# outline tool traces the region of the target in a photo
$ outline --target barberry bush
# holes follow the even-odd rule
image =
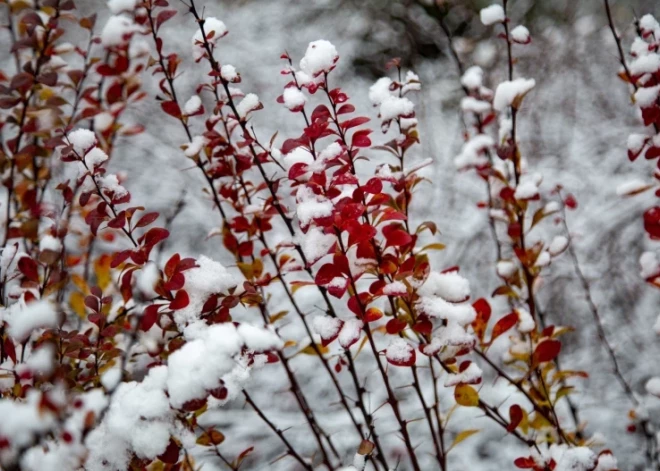
[[[608,330],[569,227],[578,204],[576,190],[560,182],[547,183],[527,157],[529,138],[522,130],[538,81],[518,71],[534,38],[505,0],[480,10],[480,25],[500,49],[496,80],[464,54],[442,16],[441,27],[458,79],[463,142],[451,166],[439,161],[424,145],[418,92],[432,85],[396,57],[386,63],[387,74],[361,91],[373,106],[351,97],[341,83],[339,50],[327,39],[312,40],[304,51],[282,51],[278,70],[246,70],[225,60],[227,27],[216,15],[217,2],[155,0],[108,0],[103,13],[87,15],[90,6],[71,0],[11,0],[1,2],[6,38],[0,80],[0,169],[2,173],[0,290],[0,470],[184,470],[213,469],[426,470],[477,469],[475,453],[502,458],[508,469],[602,471],[637,469],[583,417],[582,385],[595,372],[572,368],[563,355],[573,326],[553,323],[540,302],[544,289],[558,283],[554,263],[565,259],[586,308],[573,316],[587,318],[605,355],[610,386],[621,389],[628,403],[611,405],[614,422],[607,426],[632,436],[646,469],[660,469],[658,419],[648,412],[660,395],[659,371],[649,371],[643,388],[631,383],[621,362],[615,331]],[[628,55],[606,0],[602,6],[621,65],[620,76],[641,113],[640,130],[628,139],[628,158],[660,158],[660,25],[650,14],[639,19]],[[448,262],[446,236],[463,222],[442,220],[443,200],[434,199],[432,168],[451,175],[458,185],[478,186],[484,200],[460,203],[485,223],[492,256],[481,264],[483,276],[465,277],[461,268]],[[130,191],[138,178],[117,164],[135,158],[142,133],[151,129],[181,144],[154,149],[148,168],[156,178],[165,172],[155,153],[174,155],[184,192],[165,207],[146,191]],[[215,219],[200,253],[187,253],[194,224],[177,224],[177,218],[197,218],[186,196],[200,197]],[[267,74],[280,92],[269,102],[242,87],[243,78]],[[660,288],[660,262],[653,250],[641,254],[641,279]],[[650,240],[660,240],[660,206],[636,214]],[[657,186],[634,180],[617,188],[621,196],[635,195]],[[489,451],[469,445],[483,435]],[[183,29],[187,38],[184,54],[176,40]],[[260,127],[284,129],[268,136]]]

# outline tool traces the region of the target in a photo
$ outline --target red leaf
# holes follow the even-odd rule
[[[374,322],[374,321],[378,320],[383,317],[383,313],[380,309],[373,307],[369,308],[369,310],[368,308],[363,317],[363,321],[366,323]]]
[[[15,352],[15,347],[12,340],[8,337],[3,341],[0,337],[0,341],[4,346],[4,350],[7,355],[12,361],[15,365],[17,361],[16,350]]]
[[[161,106],[163,110],[164,111],[168,114],[178,119],[181,117],[181,111],[179,106],[177,102],[173,101],[164,101],[166,102],[161,102]]]
[[[398,334],[406,328],[407,324],[406,322],[397,318],[394,318],[388,321],[386,325],[386,329],[387,333],[394,335]]]
[[[171,438],[170,441],[165,451],[162,455],[158,456],[158,459],[164,463],[171,464],[176,464],[179,458],[180,448]]]
[[[121,251],[114,254],[110,265],[111,268],[115,268],[121,264],[129,258],[131,254],[131,250],[123,250],[125,251]]]
[[[660,239],[660,207],[656,206],[651,208],[644,212],[643,219],[644,230],[645,230],[651,239],[656,240]]]
[[[176,10],[163,10],[158,13],[156,20],[156,31],[160,28],[162,24],[177,14]]]
[[[374,177],[369,180],[362,188],[365,193],[376,194],[378,194],[382,192],[382,190],[383,186],[382,181],[377,178]]]
[[[334,264],[330,263],[326,263],[320,268],[315,277],[315,283],[320,286],[328,285],[335,277],[341,276],[340,272]]]
[[[368,137],[372,130],[365,129],[367,130],[360,130],[354,133],[352,137],[352,147],[371,147],[371,141],[369,137]]]
[[[39,282],[38,266],[36,262],[30,258],[26,256],[19,258],[17,265],[19,270],[29,281]]]
[[[164,268],[164,273],[169,279],[173,276],[180,261],[180,255],[176,252],[167,262]]]
[[[493,329],[490,342],[492,343],[495,339],[513,327],[518,321],[518,317],[517,313],[513,312],[500,319],[495,325]]]
[[[539,365],[540,363],[547,362],[554,360],[558,355],[561,349],[561,345],[560,341],[552,339],[548,339],[541,342],[535,349],[533,355],[533,365]]]
[[[355,111],[355,107],[353,105],[349,104],[344,104],[338,109],[337,114],[338,115],[343,114],[350,113]]]
[[[367,117],[357,117],[350,119],[340,123],[341,128],[345,130],[362,125],[370,121],[371,120]]]
[[[140,329],[144,331],[148,331],[156,322],[158,318],[158,313],[159,305],[152,304],[145,309],[142,316],[140,320]]]
[[[414,331],[424,335],[430,335],[432,331],[433,326],[431,321],[425,316],[419,319],[412,327]]]
[[[515,466],[522,469],[532,469],[536,466],[535,461],[531,458],[527,457],[527,458],[520,457],[515,460],[514,463]]]
[[[174,310],[182,309],[188,306],[189,302],[189,296],[185,290],[178,290],[174,300],[169,304],[169,309]]]
[[[163,228],[152,228],[143,236],[144,246],[147,247],[152,247],[161,241],[169,237],[169,231]]]
[[[515,404],[510,407],[509,414],[510,418],[510,422],[506,428],[509,433],[515,430],[523,419],[523,415],[522,410],[520,406]]]
[[[150,224],[156,220],[159,216],[159,212],[152,212],[144,214],[141,218],[140,218],[135,227],[144,227]]]
[[[397,229],[392,231],[388,231],[385,235],[387,243],[386,246],[396,246],[400,247],[409,244],[413,240],[412,236],[403,230]]]

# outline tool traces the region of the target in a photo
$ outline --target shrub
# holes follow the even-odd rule
[[[457,266],[442,266],[432,254],[445,248],[435,221],[416,221],[410,210],[425,196],[423,168],[435,164],[431,158],[422,159],[414,94],[423,86],[419,76],[394,59],[387,64],[390,72],[367,90],[375,109],[359,112],[345,91],[332,81],[340,53],[326,39],[311,42],[302,58],[283,53],[281,104],[300,127],[295,137],[260,139],[251,118],[275,106],[239,89],[242,73],[222,59],[220,48],[228,28],[192,0],[182,8],[191,29],[191,58],[169,53],[167,22],[180,12],[165,0],[109,0],[112,16],[102,25],[77,13],[73,0],[14,1],[5,5],[11,37],[11,60],[0,73],[4,226],[0,275],[0,413],[0,463],[4,469],[193,470],[211,463],[231,469],[281,466],[285,469],[448,469],[460,443],[481,432],[469,423],[484,416],[514,450],[512,469],[614,471],[618,461],[588,433],[570,394],[586,373],[561,367],[562,336],[571,328],[547,324],[536,298],[549,264],[568,254],[615,373],[632,402],[628,429],[644,440],[650,466],[658,466],[657,437],[639,399],[622,375],[571,239],[566,212],[577,207],[577,198],[561,186],[545,189],[524,158],[517,126],[536,82],[516,75],[516,52],[532,40],[528,29],[508,18],[507,1],[481,10],[481,22],[499,33],[506,56],[507,79],[490,90],[483,70],[463,65],[448,36],[465,95],[461,102],[466,140],[455,162],[458,169],[477,173],[487,190],[487,210],[496,256],[491,263],[501,282],[494,288],[463,277]],[[120,142],[130,142],[148,126],[177,121],[186,143],[175,151],[203,178],[205,192],[223,224],[215,235],[233,263],[226,267],[206,256],[190,257],[169,245],[172,220],[186,207],[179,205],[166,217],[133,200],[126,175],[108,170]],[[633,87],[646,125],[658,125],[658,24],[643,16],[632,50],[637,59],[628,67],[619,43],[625,80]],[[254,435],[274,434],[282,445],[276,450],[238,446],[218,419],[229,406],[243,405],[253,413]],[[280,424],[273,404],[258,403],[250,393],[250,377],[259,370],[281,385],[304,426],[289,431]],[[194,97],[184,100],[176,79],[191,62],[203,68]],[[655,136],[630,137],[629,157],[658,158]],[[132,123],[127,110],[156,99],[162,111],[151,123]],[[660,266],[652,253],[643,256],[644,276],[658,286]],[[660,237],[657,207],[644,212],[644,228],[653,239]],[[324,408],[312,397],[304,374],[327,385]],[[345,428],[340,434],[329,432],[328,409]],[[473,294],[493,291],[504,310]],[[534,229],[545,223],[556,235],[548,240]],[[657,377],[646,384],[650,395],[660,395]],[[150,42],[147,49],[134,40],[141,35]],[[638,193],[642,188],[629,185],[624,193]]]

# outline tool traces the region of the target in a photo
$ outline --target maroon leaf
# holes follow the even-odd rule
[[[158,13],[156,20],[156,30],[158,30],[162,25],[164,23],[177,14],[176,10],[163,10]]]
[[[509,433],[514,431],[518,426],[523,419],[523,415],[522,410],[520,406],[515,404],[510,407],[509,414],[510,418],[510,422],[506,428]]]
[[[145,214],[140,218],[135,227],[143,227],[147,226],[153,222],[159,217],[159,213],[157,212],[151,212]]]
[[[25,257],[20,258],[17,264],[19,270],[29,281],[39,282],[38,266],[36,262],[29,257],[25,256]]]
[[[164,101],[166,102],[161,102],[161,106],[164,111],[168,114],[178,119],[181,117],[181,111],[179,106],[177,102],[173,101]]]

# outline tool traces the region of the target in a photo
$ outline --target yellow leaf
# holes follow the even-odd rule
[[[446,248],[446,245],[441,243],[432,243],[425,246],[421,249],[422,251],[433,250],[442,250]]]
[[[203,446],[209,446],[213,445],[216,446],[220,444],[224,441],[225,437],[222,433],[216,430],[211,430],[206,432],[205,432],[197,439],[196,443]]]
[[[256,258],[253,262],[252,265],[255,278],[260,278],[263,272],[264,267],[263,262],[260,258]]]
[[[479,396],[477,391],[471,386],[467,384],[460,384],[455,387],[454,395],[456,402],[461,405],[468,407],[476,407],[479,403]]]
[[[315,286],[315,282],[301,281],[295,281],[291,282],[291,290],[292,294],[294,294],[301,288],[307,286]]]
[[[452,444],[447,451],[448,452],[457,445],[471,436],[479,432],[481,430],[479,429],[468,429],[470,430],[465,430],[457,434],[457,435]]]
[[[103,291],[110,285],[111,281],[110,266],[112,258],[109,254],[102,254],[94,263],[94,269],[96,276],[97,280],[97,284]]]
[[[283,348],[293,347],[297,345],[297,342],[293,340],[289,340],[285,342]]]
[[[366,337],[365,335],[364,337],[361,341],[357,351],[354,358],[358,358],[357,357],[362,350],[368,339],[367,335]]]
[[[76,274],[72,274],[71,279],[75,286],[85,295],[89,293],[89,289],[85,281],[80,275]]]
[[[84,296],[80,291],[75,291],[71,293],[69,302],[71,307],[76,314],[81,318],[85,318],[86,312],[84,302]]]
[[[281,311],[269,316],[269,321],[270,323],[274,323],[278,320],[284,317],[288,314],[289,311],[285,310]]]
[[[246,279],[250,280],[254,279],[254,273],[253,266],[251,263],[241,262],[237,262],[237,266],[241,271],[243,275]]]
[[[311,344],[299,351],[297,354],[301,354],[299,353],[310,355],[317,355],[317,350],[323,355],[329,352],[329,348],[318,344],[316,344],[317,349],[315,349],[314,348],[312,344]]]

